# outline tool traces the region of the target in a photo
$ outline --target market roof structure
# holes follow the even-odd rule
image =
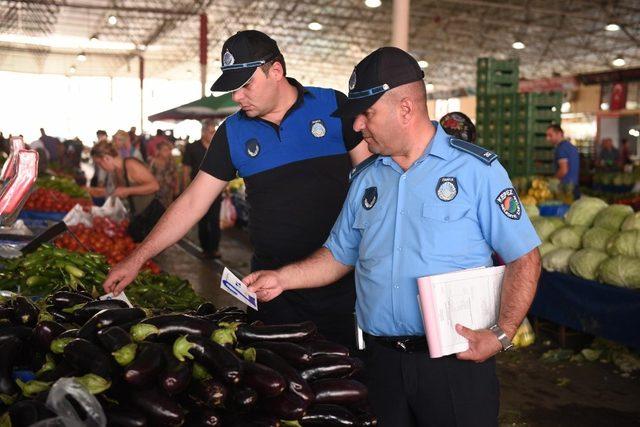
[[[209,82],[218,74],[220,48],[225,39],[239,30],[253,28],[267,32],[276,39],[285,55],[289,73],[305,83],[346,89],[346,82],[355,63],[375,48],[389,43],[391,30],[392,1],[383,0],[380,7],[368,8],[363,0],[307,0],[291,2],[263,0],[0,0],[0,70],[85,75],[138,76],[138,55],[145,55],[145,76],[174,79],[198,77],[200,12],[208,15],[209,61]],[[438,90],[475,87],[476,58],[480,56],[520,57],[522,78],[535,78],[616,69],[612,62],[617,58],[625,59],[615,63],[623,67],[640,66],[640,3],[620,0],[412,0],[409,43],[411,51],[417,59],[428,62],[427,79]]]

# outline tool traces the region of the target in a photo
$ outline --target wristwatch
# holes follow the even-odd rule
[[[500,342],[502,346],[502,351],[506,351],[512,348],[513,344],[509,338],[499,325],[495,324],[488,329],[497,337]]]

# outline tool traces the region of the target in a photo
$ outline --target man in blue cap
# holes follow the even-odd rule
[[[497,426],[499,392],[493,355],[511,347],[511,340],[533,300],[540,270],[539,240],[504,169],[496,159],[496,155],[474,144],[448,135],[439,124],[429,119],[423,73],[414,58],[400,49],[386,46],[375,51],[358,64],[350,80],[349,100],[333,114],[344,117],[355,117],[354,129],[362,133],[370,151],[376,154],[354,169],[349,194],[339,217],[323,247],[305,260],[274,271],[255,272],[243,279],[261,300],[267,301],[286,291],[327,285],[355,269],[357,298],[356,309],[358,324],[365,333],[371,406],[381,426]],[[474,330],[456,324],[456,331],[468,340],[470,349],[456,355],[430,359],[417,298],[417,278],[471,268],[492,266],[492,253],[494,249],[506,262],[498,322],[488,329]]]
[[[303,86],[295,80],[287,77],[285,60],[275,41],[260,31],[242,31],[229,38],[223,45],[221,53],[222,74],[212,87],[213,92],[232,92],[232,98],[240,107],[240,111],[227,118],[218,128],[197,174],[188,188],[171,206],[144,242],[124,261],[112,269],[104,284],[105,290],[118,292],[131,282],[144,262],[181,238],[202,217],[230,180],[239,175],[245,179],[248,202],[251,208],[249,231],[254,250],[252,270],[273,269],[304,258],[313,252],[327,237],[339,213],[349,187],[347,176],[351,167],[370,155],[359,134],[353,130],[353,118],[342,119],[330,116],[332,112],[347,100],[345,95],[335,90]],[[272,324],[312,320],[317,324],[319,331],[329,339],[353,346],[354,338],[352,325],[355,296],[353,276],[338,279],[333,287],[287,292],[269,303],[261,304],[258,312],[249,309],[249,318]]]

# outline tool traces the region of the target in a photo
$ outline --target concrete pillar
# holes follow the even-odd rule
[[[408,45],[410,22],[410,0],[394,0],[393,3],[392,26],[392,36],[391,45],[407,51],[409,47]]]

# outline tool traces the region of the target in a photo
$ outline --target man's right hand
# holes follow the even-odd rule
[[[112,292],[116,296],[125,289],[127,285],[133,281],[137,275],[143,264],[133,257],[129,257],[124,260],[113,267],[111,269],[103,285],[104,291],[107,293]]]
[[[256,293],[259,301],[267,302],[277,297],[285,290],[283,281],[279,272],[277,271],[257,271],[247,276],[243,279],[243,283],[248,286],[249,290]]]

